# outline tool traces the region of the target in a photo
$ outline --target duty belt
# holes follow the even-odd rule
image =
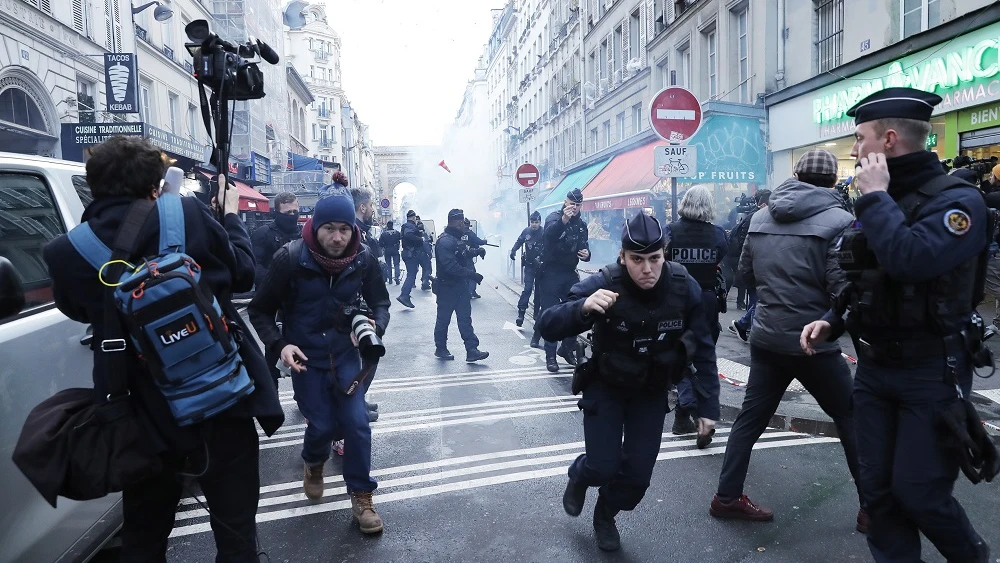
[[[919,363],[929,358],[943,358],[945,354],[944,338],[930,336],[923,338],[894,340],[869,338],[863,335],[855,342],[858,355],[876,363],[892,367],[901,367]]]

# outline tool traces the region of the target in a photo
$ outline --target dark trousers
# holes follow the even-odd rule
[[[460,334],[464,342],[466,350],[470,351],[478,349],[479,341],[474,332],[471,314],[471,295],[466,280],[444,283],[437,282],[437,315],[434,333],[434,340],[437,348],[446,348],[449,328],[453,312],[457,318],[457,322]]]
[[[217,550],[216,563],[258,563],[255,518],[258,506],[260,480],[258,470],[258,436],[253,420],[249,418],[227,418],[220,415],[206,424],[207,472],[197,480],[211,515],[211,523]],[[157,563],[166,561],[168,537],[173,527],[178,503],[185,491],[178,470],[197,473],[206,467],[205,452],[197,452],[188,460],[180,456],[167,456],[165,472],[123,491],[123,517],[121,563]]]
[[[944,359],[931,359],[914,368],[888,368],[861,357],[855,375],[854,396],[861,473],[859,481],[862,495],[868,506],[870,521],[868,544],[875,561],[879,563],[920,561],[921,547],[920,533],[927,537],[948,561],[978,561],[974,545],[979,539],[962,507],[951,494],[960,469],[956,460],[943,449],[936,438],[935,423],[937,411],[957,396],[954,386],[945,382]],[[960,362],[958,380],[966,397],[970,391],[972,375],[965,362]]]
[[[714,290],[708,291],[702,290],[702,302],[712,336],[713,342],[717,343],[720,333],[718,299]],[[693,411],[697,409],[697,398],[692,384],[690,379],[686,377],[676,384],[678,396],[678,405],[680,408]]]
[[[307,465],[324,464],[331,454],[331,443],[338,438],[344,439],[345,455],[343,461],[343,475],[348,492],[370,492],[376,489],[377,483],[371,476],[371,431],[368,411],[365,401],[366,386],[350,396],[342,392],[333,372],[309,367],[306,371],[292,374],[295,401],[301,413],[308,420],[304,436],[302,458]]]
[[[422,273],[421,285],[422,289],[430,289],[430,279],[432,275],[432,264],[430,255],[426,253],[421,253],[418,257],[420,266]]]
[[[601,382],[593,382],[584,389],[579,405],[584,412],[585,454],[579,456],[569,468],[569,476],[573,481],[591,487],[600,487],[600,496],[615,510],[632,510],[638,505],[648,488],[654,465],[660,449],[664,418],[667,410],[666,392],[632,391],[613,388]]]
[[[527,310],[530,297],[535,286],[536,278],[536,270],[535,266],[523,266],[523,289],[519,298],[517,308],[521,313]],[[539,300],[536,292],[535,306],[534,308],[536,315],[537,322],[537,314],[539,307]]]
[[[385,255],[385,260],[389,270],[385,278],[387,283],[394,279],[397,283],[400,281],[400,256],[398,252],[394,253],[388,252]]]
[[[579,280],[579,276],[575,270],[559,270],[550,268],[537,278],[538,290],[536,294],[536,300],[541,300],[540,309],[543,312],[549,308],[559,304],[561,300],[568,297],[571,289]],[[546,341],[544,346],[547,358],[555,358],[558,343]],[[571,350],[576,350],[576,338],[572,336],[564,339],[561,344]]]
[[[744,400],[729,437],[719,481],[718,496],[724,500],[736,499],[742,495],[753,446],[763,433],[779,405],[785,391],[793,379],[798,379],[823,410],[835,423],[852,477],[858,484],[860,475],[854,417],[852,411],[851,376],[848,366],[839,352],[820,353],[813,356],[777,354],[756,346],[751,346],[751,367]]]
[[[418,272],[419,262],[417,257],[408,253],[404,253],[403,260],[406,270],[406,276],[401,288],[400,297],[404,297],[409,298],[415,285]]]

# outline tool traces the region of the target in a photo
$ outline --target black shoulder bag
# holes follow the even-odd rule
[[[150,440],[127,388],[127,343],[113,298],[113,288],[106,288],[104,297],[103,326],[104,339],[99,345],[104,370],[108,379],[109,393],[105,402],[95,402],[93,389],[73,388],[60,391],[34,408],[25,422],[13,454],[13,461],[46,500],[55,508],[58,495],[74,500],[91,500],[121,491],[162,471],[162,461],[150,446]],[[103,274],[104,279],[119,280],[123,265],[113,260],[128,260],[136,251],[140,230],[156,204],[148,200],[140,200],[132,204],[116,236],[112,261]]]

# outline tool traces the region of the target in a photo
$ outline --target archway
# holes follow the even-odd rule
[[[405,213],[410,209],[414,209],[416,202],[417,188],[412,182],[403,182],[394,186],[391,193],[393,216],[405,219]]]
[[[21,67],[8,67],[0,77],[0,144],[6,151],[25,154],[34,154],[46,156],[59,156],[61,152],[58,146],[58,121],[53,104],[45,88],[34,75]]]

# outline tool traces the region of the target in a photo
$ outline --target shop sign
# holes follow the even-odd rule
[[[963,132],[985,128],[1000,125],[1000,104],[991,104],[993,105],[979,107],[959,112],[958,117],[958,131]]]
[[[190,159],[199,162],[205,157],[205,147],[202,145],[190,139],[184,138],[154,126],[146,125],[146,138],[166,153]]]
[[[271,177],[270,160],[266,157],[255,152],[250,152],[251,158],[249,168],[249,180],[263,184],[269,185],[271,182]]]
[[[595,200],[593,199],[585,200],[581,207],[581,211],[586,212],[648,207],[650,204],[650,194],[643,194],[621,196]]]
[[[756,118],[719,114],[714,114],[707,118],[699,131],[688,141],[687,146],[694,147],[697,152],[697,163],[696,172],[689,177],[678,178],[677,182],[694,183],[753,183],[764,182],[766,175],[766,151],[760,121]]]
[[[104,53],[106,100],[106,108],[109,113],[139,113],[138,96],[138,82],[136,70],[136,59],[134,53]]]
[[[141,122],[124,122],[116,123],[61,123],[61,143],[63,159],[80,162],[84,161],[84,152],[86,148],[102,143],[114,136],[128,136],[145,137],[145,124]]]
[[[937,146],[938,142],[938,135],[935,133],[930,133],[927,139],[925,149],[929,150]]]

